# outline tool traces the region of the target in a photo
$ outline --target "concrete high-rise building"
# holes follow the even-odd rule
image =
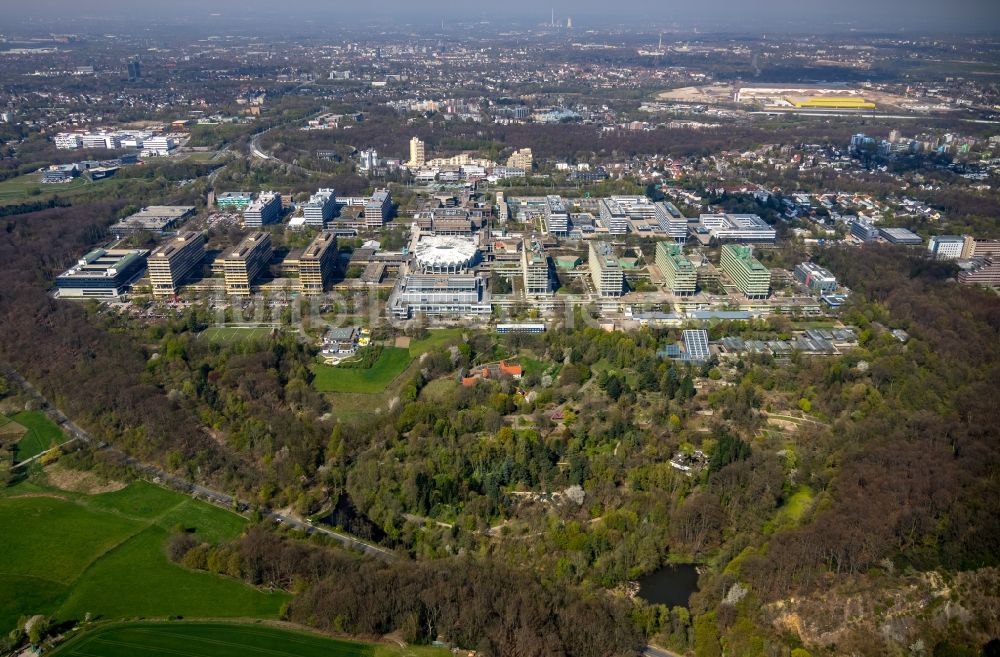
[[[336,206],[336,201],[335,190],[332,188],[321,188],[315,193],[303,207],[304,224],[308,226],[321,227],[325,227],[327,223],[333,219]]]
[[[185,231],[166,243],[156,248],[148,258],[148,271],[154,296],[172,296],[176,294],[180,283],[198,267],[204,258],[205,252],[204,247],[206,240],[203,233],[195,231]]]
[[[511,154],[507,161],[507,166],[509,167],[523,169],[527,172],[531,171],[533,167],[533,154],[531,148],[522,148]]]
[[[413,167],[421,167],[425,165],[426,161],[426,155],[425,144],[422,140],[415,136],[410,141],[410,154],[409,165]]]
[[[272,191],[260,194],[247,208],[244,213],[244,223],[247,228],[259,228],[265,225],[272,223],[278,219],[281,213],[282,203],[280,194]]]
[[[662,201],[655,204],[655,217],[659,228],[661,232],[665,233],[676,242],[682,243],[686,242],[688,230],[687,220],[676,207],[674,204]]]
[[[550,195],[546,197],[545,206],[545,218],[546,230],[549,234],[560,237],[567,237],[569,229],[569,215],[565,205],[560,196],[554,195]]]
[[[390,219],[392,210],[392,203],[391,194],[388,189],[377,189],[366,203],[364,211],[365,224],[367,228],[380,228]]]
[[[605,297],[615,297],[624,295],[624,274],[621,266],[610,244],[602,241],[597,241],[589,243],[589,267],[594,286],[600,296]]]
[[[530,295],[544,295],[551,293],[548,258],[540,244],[525,239],[522,243],[521,263],[525,294]]]
[[[136,59],[132,59],[127,64],[127,73],[129,81],[134,81],[141,78],[141,63]]]
[[[940,235],[931,237],[928,243],[928,251],[932,254],[935,259],[957,259],[962,257],[965,241],[963,237],[954,235]]]
[[[690,260],[683,255],[682,245],[676,243],[668,242],[657,242],[656,247],[655,263],[666,279],[667,286],[674,295],[687,296],[695,294],[697,290],[696,271]]]
[[[338,255],[336,238],[332,232],[318,234],[299,259],[299,281],[301,294],[307,296],[314,296],[322,294],[335,269]]]
[[[224,253],[223,260],[223,269],[227,294],[237,296],[249,296],[251,292],[251,286],[258,276],[267,269],[272,253],[271,236],[266,232],[254,232],[249,235],[235,248]]]
[[[723,271],[728,274],[730,278],[740,291],[749,299],[759,299],[768,298],[770,291],[770,271],[761,263],[753,257],[751,246],[728,244],[722,247],[720,264]]]
[[[599,202],[599,214],[603,224],[608,229],[609,233],[618,235],[627,234],[629,230],[629,219],[628,215],[621,205],[612,199],[601,199]]]

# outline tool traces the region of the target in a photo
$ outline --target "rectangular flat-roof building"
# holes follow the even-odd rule
[[[770,291],[770,271],[752,256],[752,248],[748,246],[727,244],[722,247],[720,265],[740,291],[749,299],[759,299],[768,298]]]
[[[491,312],[491,306],[481,277],[474,274],[453,274],[449,275],[421,274],[410,274],[400,280],[390,303],[390,310],[396,319],[406,319],[418,314],[433,316],[449,316],[488,317]]]
[[[548,257],[539,243],[525,240],[522,244],[521,262],[524,287],[526,295],[545,295],[551,292]]]
[[[235,192],[227,192],[221,193],[215,197],[215,204],[218,209],[244,210],[250,206],[253,201],[253,193],[237,191]]]
[[[226,293],[230,295],[241,296],[249,296],[251,292],[251,287],[255,280],[267,267],[272,254],[272,247],[270,234],[263,232],[253,232],[245,238],[233,249],[223,252],[223,265]]]
[[[893,244],[913,245],[914,246],[923,244],[923,240],[920,236],[905,228],[880,228],[879,233],[882,238]]]
[[[153,250],[148,260],[148,270],[154,296],[172,296],[176,294],[179,285],[194,270],[198,267],[204,258],[205,253],[204,246],[206,241],[204,234],[194,231],[185,231]]]
[[[879,233],[878,229],[868,222],[862,219],[856,219],[850,223],[850,232],[852,236],[864,242],[868,242],[873,241],[877,238]]]
[[[654,205],[655,211],[655,217],[659,230],[675,241],[682,243],[686,241],[688,229],[687,220],[676,207],[673,203],[660,201]]]
[[[603,224],[611,234],[627,234],[629,227],[629,216],[619,203],[612,199],[600,199],[599,204],[599,215]]]
[[[249,228],[259,228],[263,226],[277,221],[281,213],[282,205],[281,194],[272,191],[263,193],[248,206],[244,213],[244,225]]]
[[[622,268],[610,244],[602,241],[589,243],[589,267],[594,286],[600,296],[605,297],[623,296],[624,292],[624,276]]]
[[[380,228],[391,218],[392,205],[391,192],[387,189],[377,189],[366,203],[364,210],[364,216],[366,227],[370,229],[376,228]]]
[[[333,219],[336,206],[336,201],[335,190],[332,188],[321,188],[315,193],[303,207],[303,214],[305,221],[305,225],[316,227],[325,227],[328,222]]]
[[[813,291],[823,293],[832,292],[836,290],[838,286],[835,276],[829,271],[811,262],[802,262],[794,269],[794,277],[801,283]]]
[[[668,242],[657,242],[656,247],[655,263],[665,277],[667,286],[673,294],[683,296],[693,295],[697,292],[696,271],[690,260],[683,255],[683,251],[680,244]]]
[[[134,234],[143,232],[160,233],[173,228],[186,218],[195,214],[195,206],[148,206],[112,225],[108,230],[117,237],[121,238]]]
[[[928,243],[928,251],[937,259],[957,259],[961,257],[965,246],[965,240],[962,236],[952,235],[941,235],[931,237]]]
[[[319,234],[305,250],[299,258],[299,280],[301,293],[306,296],[314,296],[322,294],[333,273],[336,266],[337,258],[336,238],[332,232],[325,232]]]
[[[147,250],[123,249],[96,249],[84,255],[76,264],[55,278],[60,298],[113,298],[122,295],[131,283],[142,274],[146,265]]]
[[[560,237],[567,237],[569,230],[569,215],[565,205],[561,197],[557,195],[550,195],[545,197],[544,213],[546,231],[552,235]]]
[[[720,243],[735,242],[773,243],[776,238],[776,231],[756,214],[701,214],[700,223],[703,228],[707,230],[712,240]]]

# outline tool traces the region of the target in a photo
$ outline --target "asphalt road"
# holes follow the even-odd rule
[[[157,466],[142,462],[107,444],[94,438],[74,423],[61,411],[54,406],[29,382],[13,369],[5,365],[0,367],[6,376],[39,402],[42,411],[73,439],[82,441],[114,455],[128,465],[154,481],[189,495],[242,514],[252,509],[250,504],[226,494],[189,481],[171,474]],[[306,522],[291,516],[266,510],[261,512],[265,518],[308,534],[320,534],[336,540],[346,547],[386,561],[396,559],[395,553],[350,535]]]

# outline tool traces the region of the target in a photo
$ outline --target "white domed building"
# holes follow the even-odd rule
[[[424,274],[456,274],[464,272],[471,268],[478,262],[479,252],[474,240],[466,237],[437,235],[429,236],[424,235],[420,238],[414,250],[414,255],[417,267]]]

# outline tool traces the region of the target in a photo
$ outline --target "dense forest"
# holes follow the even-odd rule
[[[193,568],[215,570],[297,593],[286,616],[325,629],[371,635],[397,630],[420,642],[438,636],[490,655],[633,654],[644,639],[696,654],[786,655],[803,645],[816,654],[903,654],[917,640],[943,654],[973,654],[1000,631],[995,583],[1000,552],[998,416],[992,393],[1000,382],[1000,302],[995,294],[954,284],[952,269],[892,247],[829,248],[817,257],[855,291],[841,318],[859,331],[859,348],[828,358],[743,356],[695,367],[658,359],[656,349],[678,338],[676,331],[607,332],[584,324],[538,336],[495,336],[471,331],[455,348],[432,351],[401,390],[400,402],[388,412],[337,422],[337,402],[312,388],[313,349],[283,332],[258,341],[218,344],[198,337],[210,314],[198,305],[174,319],[141,321],[100,311],[97,305],[56,302],[46,294],[53,276],[102,236],[118,205],[53,208],[4,218],[0,237],[2,356],[92,433],[143,459],[252,500],[262,508],[290,508],[305,515],[348,505],[358,517],[352,529],[396,551],[395,563],[351,565],[356,558],[257,529],[231,545],[172,544],[174,556]],[[701,563],[700,589],[687,610],[627,601],[620,587],[670,561]],[[906,628],[881,633],[876,622],[894,612],[886,593],[921,586],[931,572],[951,582],[947,602],[909,609]],[[524,354],[537,362],[520,383],[529,396],[503,380],[466,389],[454,381],[461,368]],[[712,336],[779,337],[792,329],[787,318],[713,325]],[[871,621],[842,622],[834,635],[809,629],[837,615],[836,601],[851,597]],[[689,477],[669,465],[671,456],[697,449],[709,456],[704,469]],[[772,431],[768,416],[790,412],[803,421],[793,434]],[[101,468],[101,453],[77,458]],[[888,332],[896,327],[909,332],[905,343]]]

